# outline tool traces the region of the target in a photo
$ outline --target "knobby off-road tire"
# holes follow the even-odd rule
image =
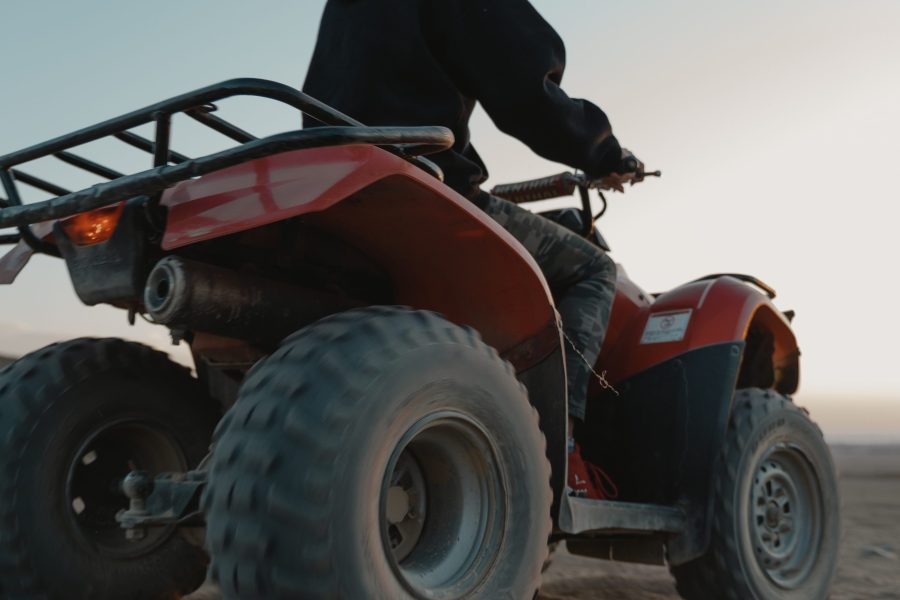
[[[532,597],[538,588],[550,530],[550,469],[536,415],[512,370],[474,331],[457,326],[432,313],[399,308],[368,308],[329,317],[289,337],[280,349],[249,373],[236,404],[217,429],[209,485],[203,501],[207,511],[211,573],[228,599],[371,598],[474,598],[519,600]]]
[[[757,389],[744,389],[737,392],[732,416],[716,475],[712,539],[706,554],[690,563],[672,568],[679,593],[688,600],[724,599],[733,600],[821,600],[827,597],[836,564],[840,534],[839,499],[833,462],[820,430],[805,413],[784,396],[772,391]]]
[[[115,487],[132,466],[154,472],[183,470],[197,465],[207,452],[218,413],[187,370],[148,347],[115,339],[79,339],[42,348],[0,371],[0,598],[20,600],[110,600],[135,599],[158,600],[193,590],[203,582],[207,560],[202,549],[193,546],[171,529],[150,530],[142,541],[128,541],[114,519],[117,510],[128,507],[128,501]]]

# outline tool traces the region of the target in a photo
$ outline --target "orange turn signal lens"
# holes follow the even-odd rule
[[[71,241],[78,245],[90,245],[100,243],[109,239],[113,233],[123,211],[124,203],[114,205],[79,214],[60,220],[61,227]]]

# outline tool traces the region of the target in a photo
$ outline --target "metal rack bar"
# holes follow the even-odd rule
[[[20,239],[25,241],[34,251],[48,254],[54,256],[60,256],[59,251],[57,247],[39,238],[31,231],[30,224],[22,223],[11,223],[0,227],[18,226]],[[4,202],[9,206],[0,210],[0,214],[18,208],[24,208],[15,183],[14,175],[9,169],[0,169],[0,181],[8,197]]]
[[[128,131],[125,131],[112,134],[115,138],[143,151],[154,154],[154,142],[143,137]],[[170,150],[168,158],[169,162],[177,164],[190,160],[190,158],[177,152]]]
[[[153,165],[157,167],[168,164],[170,139],[171,133],[171,115],[163,111],[153,114],[156,126],[156,130],[155,141],[153,145]]]
[[[0,167],[10,167],[99,139],[121,133],[153,121],[156,113],[174,114],[234,96],[255,96],[280,101],[297,109],[326,124],[362,126],[360,122],[289,86],[267,80],[245,78],[230,80],[171,98],[123,115],[0,157]]]
[[[50,200],[0,209],[0,227],[19,226],[66,217],[119,202],[123,199],[144,195],[150,196],[179,182],[251,160],[289,151],[317,147],[357,144],[384,145],[395,143],[412,144],[424,152],[436,152],[450,147],[453,142],[453,134],[445,127],[320,127],[274,135],[176,165],[165,165],[100,184]]]
[[[11,169],[10,171],[17,181],[56,196],[59,196],[71,193],[71,191],[17,169]],[[11,193],[7,193],[12,197]]]
[[[53,156],[66,163],[99,176],[109,179],[115,179],[124,176],[123,174],[85,158],[66,151],[61,151],[53,154]]]
[[[0,207],[0,227],[19,226],[21,238],[37,251],[58,255],[55,246],[37,238],[29,228],[30,224],[67,216],[120,201],[124,198],[145,195],[157,201],[165,188],[179,181],[245,161],[279,152],[316,146],[362,143],[381,146],[441,178],[440,168],[420,155],[447,149],[453,142],[451,131],[437,127],[393,127],[371,128],[294,88],[267,80],[246,78],[230,80],[193,91],[0,157],[0,172],[9,199],[5,208]],[[306,114],[325,126],[273,136],[261,140],[210,112],[216,109],[214,102],[235,96],[254,96],[282,102]],[[236,148],[194,159],[172,150],[170,146],[172,115],[182,113],[241,144]],[[124,175],[110,168],[70,152],[71,148],[110,136],[153,155],[153,169],[130,175]],[[68,164],[110,180],[78,192],[71,192],[55,184],[13,168],[45,156],[53,156]],[[57,196],[51,200],[23,205],[16,189],[17,181]],[[128,130],[151,123],[156,125],[155,139],[151,141]]]
[[[21,239],[21,234],[0,234],[0,245],[17,244]],[[6,198],[0,197],[0,209],[5,208],[10,205]]]
[[[223,119],[215,115],[211,114],[210,108],[215,109],[214,105],[211,105],[185,111],[188,116],[214,130],[240,143],[244,143],[258,139],[258,138]]]

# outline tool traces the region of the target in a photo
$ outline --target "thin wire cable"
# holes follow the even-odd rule
[[[602,388],[613,392],[617,396],[621,395],[612,384],[610,384],[606,378],[606,370],[602,371],[602,373],[598,373],[591,364],[585,357],[569,336],[563,331],[564,337],[575,352],[589,369],[599,382]]]

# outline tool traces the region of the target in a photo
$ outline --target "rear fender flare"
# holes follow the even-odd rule
[[[169,209],[162,247],[169,251],[299,216],[306,222],[348,242],[374,259],[391,276],[396,304],[438,312],[454,323],[476,329],[485,341],[513,364],[521,380],[527,385],[531,402],[537,410],[548,444],[556,500],[561,495],[565,469],[566,383],[556,311],[549,288],[536,263],[518,241],[465,198],[408,162],[375,146],[355,145],[293,151],[254,160],[182,183],[167,191],[160,203]]]
[[[556,320],[549,288],[533,259],[514,238],[470,202],[433,177],[400,158],[374,146],[354,145],[293,151],[261,158],[179,184],[164,194],[161,204],[169,210],[162,246],[167,251],[297,217],[346,241],[374,258],[393,278],[396,302],[416,308],[438,311],[457,324],[475,327],[489,344],[506,353]]]

